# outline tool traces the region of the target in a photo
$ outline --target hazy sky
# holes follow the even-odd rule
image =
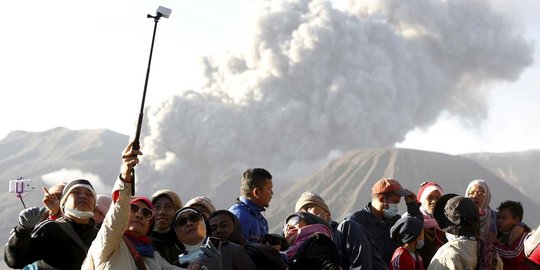
[[[147,13],[154,14],[157,7],[162,5],[172,9],[172,17],[159,21],[147,97],[147,105],[152,105],[184,90],[198,89],[203,81],[200,60],[202,56],[220,54],[230,50],[241,50],[246,43],[246,25],[250,21],[252,1],[244,0],[211,1],[207,0],[190,1],[184,0],[158,1],[98,1],[89,2],[69,1],[1,1],[0,9],[4,11],[0,17],[2,42],[0,46],[0,87],[2,95],[0,102],[1,123],[0,138],[5,137],[11,130],[42,131],[59,126],[75,129],[107,128],[128,135],[134,134],[143,89],[152,31],[154,22],[146,17]],[[514,151],[540,148],[540,124],[536,123],[540,116],[540,73],[538,40],[540,40],[540,1],[491,1],[521,25],[527,38],[535,41],[534,63],[522,73],[519,81],[488,86],[496,89],[490,92],[488,116],[481,125],[464,123],[458,119],[442,115],[438,123],[426,130],[411,131],[405,141],[397,146],[451,153],[486,151]]]

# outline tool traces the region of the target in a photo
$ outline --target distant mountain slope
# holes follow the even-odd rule
[[[498,176],[523,193],[528,197],[538,203],[540,203],[540,197],[537,195],[540,194],[540,185],[538,185],[538,178],[540,175],[540,150],[528,150],[530,151],[502,153],[478,153],[463,155],[461,156],[471,159],[475,161]]]
[[[428,180],[436,181],[440,183],[446,193],[452,192],[462,195],[471,179],[481,178],[487,180],[494,196],[490,205],[495,209],[501,201],[509,199],[521,201],[525,208],[525,221],[534,226],[540,222],[540,209],[538,204],[526,197],[511,185],[477,163],[467,158],[437,153],[406,149],[369,149],[367,150],[357,150],[345,154],[329,164],[313,175],[298,182],[281,194],[275,194],[267,214],[271,227],[276,233],[287,214],[293,212],[295,203],[302,192],[310,190],[319,194],[327,201],[332,212],[334,219],[339,220],[346,214],[363,208],[371,199],[371,188],[374,182],[383,177],[392,177],[398,179],[403,186],[416,193],[421,182]],[[406,209],[403,203],[399,205],[401,213]]]

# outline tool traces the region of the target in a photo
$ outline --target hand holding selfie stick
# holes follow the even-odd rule
[[[138,151],[140,148],[140,134],[142,126],[144,106],[148,83],[152,58],[154,43],[156,32],[158,22],[161,17],[168,18],[171,13],[171,9],[166,8],[161,6],[158,7],[155,17],[149,14],[148,13],[147,18],[153,18],[155,23],[153,33],[148,64],[147,68],[146,77],[144,85],[144,88],[138,121],[137,128],[134,140],[133,149]],[[132,196],[135,195],[135,172],[133,168],[131,171],[131,175],[133,183],[131,192]]]

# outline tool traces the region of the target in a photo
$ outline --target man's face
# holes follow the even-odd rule
[[[144,212],[152,211],[146,204],[141,201],[136,202],[131,204],[137,205],[139,207],[131,207],[129,218],[129,222],[126,229],[136,236],[146,236],[150,228],[152,218],[148,216],[145,216]]]
[[[229,240],[234,231],[234,225],[233,221],[230,216],[229,216],[225,214],[221,214],[213,217],[209,220],[211,228],[212,236],[220,238],[222,240]]]
[[[153,205],[154,206],[155,222],[155,228],[159,231],[167,231],[171,226],[172,220],[175,214],[175,210],[174,205],[170,199],[165,196],[162,196],[157,199]]]
[[[308,212],[317,216],[325,220],[325,221],[329,221],[330,215],[327,211],[320,207],[314,204],[307,204],[309,205],[305,205],[301,210],[302,211]]]
[[[76,209],[80,211],[90,211],[95,212],[96,200],[93,194],[89,189],[82,187],[78,187],[73,189],[72,189],[67,198],[64,205],[66,208]]]
[[[429,194],[423,202],[421,202],[425,207],[428,213],[433,214],[433,212],[436,202],[440,199],[441,195],[441,194],[438,190],[434,190]]]
[[[509,208],[503,208],[498,212],[497,217],[497,230],[500,232],[507,232],[511,231],[514,226],[521,221],[518,217],[514,218]]]
[[[269,207],[269,204],[272,198],[273,193],[272,188],[273,188],[273,184],[271,179],[266,179],[264,185],[262,189],[256,188],[256,199],[253,201],[260,206],[265,208]]]

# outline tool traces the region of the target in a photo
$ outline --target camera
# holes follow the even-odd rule
[[[170,14],[171,16],[172,11],[171,9],[161,6],[159,6],[156,12],[156,14],[161,14],[161,16],[165,18],[169,18]]]
[[[32,180],[30,179],[18,179],[16,180],[10,180],[9,183],[9,192],[12,193],[16,193],[21,194],[29,192],[33,190],[34,188],[32,185]]]

